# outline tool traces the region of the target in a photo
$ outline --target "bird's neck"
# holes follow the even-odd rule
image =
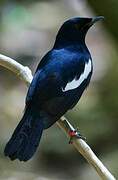
[[[85,40],[86,33],[70,34],[63,32],[59,31],[59,32],[56,37],[55,43],[54,44],[54,48],[58,49],[63,48],[69,46],[81,46],[86,47]]]
[[[53,48],[56,49],[63,49],[64,48],[70,50],[76,51],[85,52],[89,54],[90,54],[88,49],[85,43],[85,41],[80,40],[82,41],[70,41],[64,40],[60,39],[62,40],[56,40]]]

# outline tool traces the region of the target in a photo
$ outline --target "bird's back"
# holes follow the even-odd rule
[[[74,47],[74,51],[70,46],[69,48],[59,49],[54,49],[44,56],[44,57],[39,65],[32,82],[28,92],[27,97],[26,103],[28,102],[32,103],[33,106],[38,108],[43,111],[42,112],[47,114],[51,117],[50,122],[46,127],[46,128],[52,124],[57,120],[77,103],[81,96],[84,90],[87,86],[89,83],[92,73],[92,64],[91,60],[90,55],[87,50],[86,52],[80,48],[80,50],[77,46],[77,48]]]

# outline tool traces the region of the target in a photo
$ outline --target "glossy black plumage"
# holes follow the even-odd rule
[[[92,72],[92,61],[91,56],[88,49],[85,44],[85,36],[88,30],[93,23],[98,20],[102,19],[102,17],[95,18],[73,18],[65,22],[60,29],[57,35],[56,40],[54,46],[42,59],[38,66],[32,82],[29,88],[26,99],[26,106],[25,110],[24,115],[21,121],[14,132],[10,140],[7,144],[5,148],[5,155],[10,157],[12,160],[17,159],[21,161],[27,161],[32,157],[36,150],[40,140],[43,130],[48,128],[52,125],[63,115],[70,109],[74,107],[79,100],[83,92],[89,84],[91,78]]]

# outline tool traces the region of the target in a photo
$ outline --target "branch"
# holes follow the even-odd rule
[[[33,78],[31,70],[26,66],[24,66],[14,60],[9,57],[5,56],[1,54],[0,55],[0,65],[12,71],[13,72],[22,80],[29,86]]]
[[[75,137],[72,144],[84,157],[88,162],[90,164],[91,164],[101,178],[101,179],[106,180],[115,180],[114,176],[108,171],[108,170],[97,157],[85,141],[76,137]],[[0,65],[12,71],[13,72],[29,86],[31,82],[33,77],[31,71],[28,67],[25,67],[14,60],[8,57],[1,54],[0,55]],[[62,117],[61,119],[56,122],[56,123],[65,133],[68,137],[70,137],[69,133],[71,129],[72,131],[75,130],[74,128],[68,121],[65,117]]]

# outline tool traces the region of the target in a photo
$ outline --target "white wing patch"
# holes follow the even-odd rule
[[[90,59],[88,62],[88,63],[85,64],[84,72],[83,72],[79,78],[79,79],[74,78],[71,82],[67,83],[66,87],[63,89],[62,90],[63,92],[74,89],[80,86],[80,85],[88,76],[92,69],[92,63]]]

